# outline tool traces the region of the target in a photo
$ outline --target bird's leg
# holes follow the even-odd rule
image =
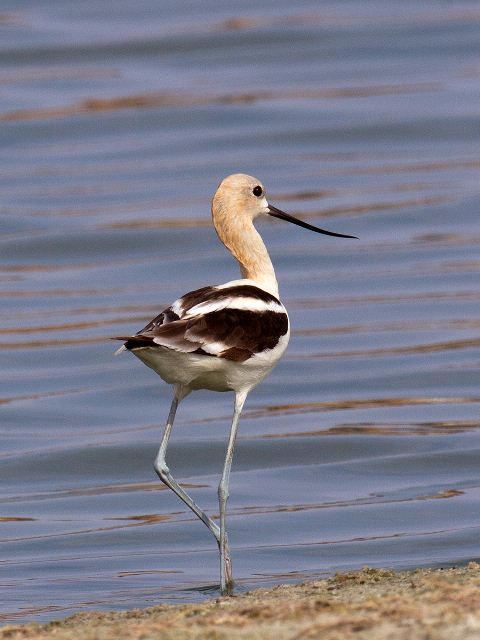
[[[181,400],[186,396],[189,391],[182,386],[175,386],[174,395],[164,433],[157,456],[154,463],[154,467],[157,474],[163,483],[167,485],[197,516],[207,527],[215,537],[219,545],[220,543],[220,530],[217,524],[210,519],[207,515],[190,497],[178,483],[174,480],[166,463],[166,452],[177,408]]]
[[[233,578],[231,561],[226,530],[226,506],[229,495],[229,481],[239,418],[248,392],[237,392],[235,396],[234,412],[222,477],[218,488],[218,492],[220,513],[220,537],[219,541],[220,561],[220,586],[222,595],[231,595],[233,588]]]

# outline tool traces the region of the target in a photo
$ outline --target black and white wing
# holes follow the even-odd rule
[[[233,284],[216,287],[205,287],[186,294],[161,313],[133,337],[125,338],[124,348],[132,351],[136,349],[162,347],[185,353],[192,353],[222,358],[242,363],[255,355],[272,349],[277,345],[281,337],[288,332],[288,317],[284,307],[277,298],[260,288],[247,284]]]

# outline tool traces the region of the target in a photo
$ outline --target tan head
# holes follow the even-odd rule
[[[266,289],[278,296],[278,289],[272,264],[262,240],[253,225],[253,220],[259,216],[266,215],[278,218],[319,233],[332,236],[352,238],[354,236],[348,236],[327,231],[297,219],[269,204],[266,198],[264,186],[257,178],[244,174],[232,174],[224,179],[220,184],[215,193],[212,202],[212,216],[214,225],[219,238],[239,262],[243,277],[254,280]]]
[[[347,238],[357,238],[353,236],[341,234],[328,231],[301,221],[269,204],[266,199],[265,190],[262,184],[257,178],[244,174],[232,174],[224,179],[220,184],[215,193],[212,202],[212,214],[214,225],[223,241],[221,230],[224,225],[249,226],[254,219],[261,215],[269,215],[292,223],[307,229],[326,235]]]
[[[250,222],[258,216],[264,214],[268,214],[268,203],[265,196],[265,191],[261,182],[254,177],[244,174],[232,174],[224,179],[220,184],[212,200],[212,215],[214,224],[225,222],[224,218],[236,218],[240,223],[246,219]]]

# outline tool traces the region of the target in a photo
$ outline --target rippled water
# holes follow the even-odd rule
[[[211,597],[218,582],[217,547],[205,527],[157,480],[152,467],[171,393],[156,375],[127,353],[115,359],[111,336],[133,332],[184,291],[237,277],[237,266],[219,244],[209,222],[209,199],[222,176],[237,171],[258,175],[268,187],[271,202],[324,227],[360,236],[360,242],[321,237],[275,221],[261,224],[294,328],[288,353],[276,370],[248,399],[232,472],[229,525],[235,575],[241,588],[302,579],[369,564],[394,568],[461,563],[477,558],[480,529],[480,254],[480,10],[477,2],[262,2],[88,2],[5,0],[0,11],[0,330],[1,366],[0,620],[40,620],[92,608],[120,608]],[[193,393],[180,408],[170,450],[169,465],[209,514],[217,514],[216,490],[226,444],[232,400],[229,394]]]

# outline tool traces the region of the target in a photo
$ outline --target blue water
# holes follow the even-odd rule
[[[480,213],[480,9],[477,2],[285,2],[88,2],[5,0],[0,10],[0,534],[0,621],[47,620],[87,609],[115,609],[204,599],[218,594],[218,549],[206,528],[155,477],[152,466],[170,402],[170,389],[129,353],[115,358],[111,336],[133,333],[184,291],[238,277],[237,266],[218,242],[210,223],[208,202],[222,177],[237,170],[260,177],[272,203],[319,226],[361,237],[356,242],[318,236],[277,221],[258,224],[270,250],[293,329],[289,350],[274,373],[250,395],[242,421],[232,474],[228,524],[238,589],[299,580],[367,565],[399,568],[460,564],[479,558],[480,520]],[[231,395],[197,392],[188,397],[179,410],[168,458],[171,470],[212,517],[218,512],[216,495],[232,409]]]

